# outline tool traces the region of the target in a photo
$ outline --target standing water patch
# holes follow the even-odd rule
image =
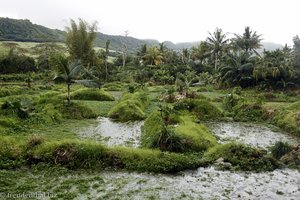
[[[273,145],[278,141],[289,142],[287,143],[293,144],[299,142],[296,138],[292,136],[285,133],[277,132],[272,131],[271,129],[264,125],[258,124],[254,124],[234,122],[226,122],[222,123],[211,123],[207,125],[213,133],[219,138],[219,143],[225,143],[229,141],[236,141],[241,143],[250,145],[256,147],[262,148],[266,148]]]
[[[99,117],[93,125],[86,127],[82,129],[78,132],[78,135],[83,138],[90,138],[95,139],[100,141],[104,141],[107,145],[112,146],[118,145],[125,146],[130,146],[135,147],[139,146],[140,142],[141,128],[144,123],[144,121],[133,122],[129,122],[123,123],[114,121],[108,118],[103,117]]]

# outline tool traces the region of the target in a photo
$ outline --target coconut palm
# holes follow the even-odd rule
[[[223,52],[227,50],[228,44],[229,39],[226,39],[226,36],[220,28],[216,28],[215,32],[212,34],[213,33],[209,33],[210,36],[207,38],[207,42],[209,46],[211,55],[213,56],[214,60],[214,64],[215,70],[217,70],[219,61],[222,56]]]
[[[229,85],[241,85],[241,84],[249,86],[252,82],[252,75],[255,62],[255,57],[252,57],[249,53],[241,51],[235,52],[236,51],[228,53],[225,57],[224,60],[225,65],[220,69],[220,79],[222,83],[225,83]]]
[[[71,61],[73,62],[68,62],[68,59],[62,55],[57,55],[52,62],[55,63],[56,72],[57,72],[56,76],[54,77],[54,81],[65,82],[67,85],[67,101],[69,105],[71,101],[70,96],[70,88],[72,83],[75,83],[75,81],[78,77],[82,68],[81,64],[79,60]]]
[[[194,61],[199,60],[202,64],[204,60],[210,56],[210,47],[208,43],[209,42],[202,41],[200,44],[194,47],[192,47],[191,52],[191,57]]]
[[[246,28],[245,26],[245,33],[244,31],[243,35],[235,34],[235,38],[232,40],[235,47],[243,50],[247,53],[249,52],[253,52],[258,55],[259,55],[256,50],[257,49],[258,49],[262,46],[261,41],[263,40],[259,37],[262,37],[255,32],[257,31],[252,31],[248,25]]]
[[[160,50],[157,46],[154,46],[150,48],[149,49],[145,55],[145,59],[148,64],[153,65],[158,65],[162,63],[163,61],[163,55]]]

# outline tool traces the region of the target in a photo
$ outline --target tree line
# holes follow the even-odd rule
[[[151,82],[155,84],[173,84],[183,79],[190,79],[189,84],[198,82],[206,84],[213,84],[219,87],[231,87],[235,86],[246,87],[258,87],[262,89],[287,89],[297,87],[300,83],[300,40],[298,36],[293,37],[294,46],[290,47],[286,45],[282,48],[271,51],[264,50],[262,53],[258,53],[258,49],[262,48],[261,35],[247,26],[242,34],[234,34],[234,37],[230,38],[220,28],[216,28],[214,32],[210,33],[205,41],[201,41],[198,45],[188,49],[184,49],[177,51],[170,49],[163,43],[151,46],[144,44],[134,53],[128,53],[126,47],[126,42],[123,43],[123,47],[120,51],[114,52],[110,52],[110,41],[107,39],[105,48],[96,51],[94,47],[94,42],[96,38],[97,24],[89,24],[80,18],[78,24],[73,20],[70,21],[70,25],[66,30],[65,42],[66,46],[66,53],[57,44],[49,43],[41,44],[37,49],[41,54],[35,59],[17,53],[12,49],[6,57],[0,59],[0,73],[17,73],[31,71],[43,71],[48,70],[52,71],[75,62],[80,63],[81,69],[81,79],[90,80],[95,86],[100,87],[106,81],[126,80],[140,83]]]

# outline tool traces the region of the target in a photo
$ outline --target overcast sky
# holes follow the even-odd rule
[[[300,0],[0,0],[0,16],[21,19],[29,19],[34,23],[43,25],[52,28],[64,29],[68,24],[70,18],[75,19],[82,18],[88,22],[98,21],[98,31],[108,34],[118,35],[122,35],[126,29],[129,31],[129,35],[135,37],[142,39],[156,39],[161,42],[167,40],[174,42],[186,42],[203,40],[208,36],[208,32],[213,32],[216,27],[219,27],[229,34],[234,33],[238,33],[242,34],[245,26],[249,26],[259,34],[262,34],[263,41],[269,41],[277,43],[292,45],[292,39],[295,35],[300,34]]]

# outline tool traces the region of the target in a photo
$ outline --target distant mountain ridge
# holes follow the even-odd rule
[[[35,42],[63,42],[64,38],[65,32],[57,29],[51,29],[41,25],[33,24],[30,20],[26,19],[18,19],[4,18],[0,17],[0,41],[4,41],[8,40],[12,41]],[[144,44],[150,45],[158,45],[160,41],[152,39],[139,39],[129,36],[127,37],[119,35],[110,35],[98,32],[95,43],[96,46],[104,48],[107,40],[110,40],[110,45],[111,49],[116,50],[120,50],[123,44],[126,43],[128,48],[128,52],[134,52]],[[193,42],[175,43],[168,41],[164,41],[165,45],[169,48],[175,50],[180,50],[183,48],[190,48],[200,43],[198,42]],[[275,43],[267,42],[262,42],[263,46],[266,50],[274,50],[283,46]]]

